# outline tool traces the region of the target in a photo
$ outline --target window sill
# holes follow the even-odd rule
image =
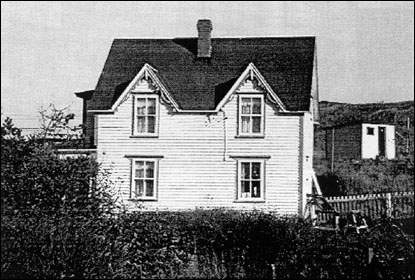
[[[130,135],[129,138],[158,138],[158,135],[154,135],[145,134],[141,135]]]
[[[261,139],[265,138],[265,135],[236,135],[235,138],[257,138]]]
[[[232,201],[235,203],[265,203],[265,199],[239,199],[237,200]]]
[[[144,201],[157,201],[157,199],[155,198],[129,198],[131,199],[127,199],[127,201],[137,202]]]

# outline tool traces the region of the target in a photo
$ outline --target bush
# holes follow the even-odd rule
[[[413,263],[413,253],[407,243],[400,242],[395,232],[387,230],[381,232],[357,235],[337,233],[315,230],[301,219],[275,216],[257,212],[243,213],[219,210],[205,211],[180,212],[163,212],[121,213],[114,217],[99,218],[94,220],[74,215],[52,215],[40,214],[35,220],[22,215],[2,217],[2,278],[12,277],[59,278],[72,276],[78,278],[174,278],[178,277],[207,278],[272,278],[271,264],[275,264],[275,273],[278,279],[314,279],[318,278],[363,279],[373,270],[380,271],[381,267],[388,267],[382,271],[390,279],[413,277],[413,271],[394,265],[399,257],[404,257],[407,265]],[[374,248],[378,263],[373,267],[368,266],[368,247]],[[388,229],[387,225],[380,227]]]
[[[414,191],[414,165],[413,158],[409,157],[400,160],[374,159],[362,160],[358,162],[345,161],[336,163],[334,172],[327,172],[319,177],[323,194],[327,196],[348,195],[388,192],[393,192]]]
[[[33,137],[25,138],[21,136],[20,130],[14,127],[10,119],[7,119],[1,130],[1,201],[3,215],[9,212],[39,210],[53,212],[64,209],[69,211],[99,214],[113,207],[113,200],[108,191],[110,186],[99,182],[98,165],[94,159],[85,157],[63,159],[58,157],[50,145],[41,138]]]

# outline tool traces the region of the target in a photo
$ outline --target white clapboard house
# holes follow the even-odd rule
[[[103,168],[110,170],[114,186],[125,204],[133,208],[139,203],[145,209],[174,210],[219,207],[249,210],[255,209],[284,214],[302,214],[307,194],[312,190],[313,127],[317,112],[316,58],[315,37],[211,38],[212,24],[210,20],[199,20],[197,24],[198,38],[152,39],[115,39],[112,45],[95,90],[77,93],[84,101],[84,115],[85,133],[91,147],[96,149],[96,155]]]

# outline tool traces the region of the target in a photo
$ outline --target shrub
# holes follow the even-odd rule
[[[205,211],[177,212],[151,212],[121,213],[113,217],[90,219],[82,216],[57,214],[53,215],[40,214],[36,219],[26,217],[24,213],[2,219],[2,277],[12,277],[59,278],[72,276],[78,278],[174,278],[178,277],[207,278],[272,278],[271,264],[275,264],[275,273],[278,279],[314,279],[318,278],[341,279],[365,279],[371,270],[380,271],[390,279],[414,277],[412,269],[392,265],[398,263],[398,258],[404,257],[407,265],[413,263],[413,252],[408,245],[392,231],[386,222],[380,228],[386,230],[365,234],[346,234],[315,230],[306,222],[298,218],[280,217],[257,212],[241,212],[219,210]],[[368,266],[368,247],[374,248],[378,262],[372,267]]]
[[[336,163],[334,172],[328,172],[318,177],[321,184],[323,194],[328,196],[343,195],[348,195],[385,192],[391,192],[414,191],[414,177],[413,173],[414,167],[414,163],[412,158],[408,157],[400,160],[374,159],[362,160],[358,162],[347,161]]]
[[[19,129],[15,128],[10,119],[7,119],[1,130],[1,195],[2,213],[6,214],[9,212],[39,210],[53,212],[64,209],[73,211],[98,214],[113,207],[113,201],[108,191],[109,186],[98,181],[98,165],[94,159],[85,157],[63,159],[58,157],[50,145],[44,142],[42,138],[31,137],[27,138],[22,137]]]

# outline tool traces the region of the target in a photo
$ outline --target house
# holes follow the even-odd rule
[[[146,209],[165,209],[174,210],[217,207],[251,210],[255,209],[284,214],[294,214],[303,213],[307,193],[311,193],[312,185],[313,126],[318,112],[317,76],[315,45],[315,37],[217,38],[211,38],[212,24],[210,20],[199,20],[197,24],[198,38],[152,39],[115,39],[111,48],[95,90],[77,94],[84,102],[86,137],[90,146],[96,149],[96,155],[103,168],[110,170],[112,180],[123,202],[133,209],[138,203]]]
[[[395,158],[395,127],[392,125],[368,123],[353,123],[325,128],[326,136],[326,158],[331,162],[354,159],[356,160],[363,159],[373,159],[379,156],[389,159]]]

